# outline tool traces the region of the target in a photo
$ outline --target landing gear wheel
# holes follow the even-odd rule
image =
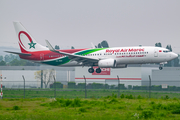
[[[101,69],[99,68],[97,68],[96,71],[96,73],[101,73]]]
[[[163,65],[165,64],[160,64],[159,69],[160,70],[164,69],[163,68]]]
[[[89,68],[88,71],[89,73],[93,73],[94,71],[94,69],[93,68]]]
[[[163,68],[164,67],[159,67],[159,70],[162,70]]]

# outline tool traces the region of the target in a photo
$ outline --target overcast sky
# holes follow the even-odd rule
[[[145,46],[153,46],[157,42],[161,42],[163,47],[165,47],[169,44],[171,44],[173,51],[180,54],[180,0],[0,0],[0,46],[18,47],[17,39],[12,21],[20,21],[35,39],[42,45],[46,45],[45,40],[46,38],[53,46],[58,45],[62,48],[70,48],[72,45],[76,48],[84,48],[91,47],[91,41],[96,45],[103,40],[107,40],[110,46],[111,47],[134,46],[142,45]]]

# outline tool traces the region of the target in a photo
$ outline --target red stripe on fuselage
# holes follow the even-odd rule
[[[26,56],[20,55],[20,58],[25,59],[37,61],[41,60],[40,57],[41,54],[44,54],[44,56],[43,60],[49,60],[61,57],[64,55],[56,53],[49,50],[42,51],[28,52],[26,51],[22,48],[20,48],[26,52],[23,53],[28,53],[32,55],[30,56]],[[67,50],[59,50],[57,51],[63,52],[70,53],[70,54],[78,52],[83,50],[87,50],[85,49],[71,49]]]

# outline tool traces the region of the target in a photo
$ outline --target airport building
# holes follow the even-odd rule
[[[103,68],[101,73],[100,74],[94,73],[89,73],[88,70],[89,67],[74,67],[76,68],[70,67],[64,67],[42,66],[0,66],[0,72],[2,75],[3,86],[7,88],[19,88],[23,87],[24,83],[23,75],[25,79],[25,84],[26,88],[38,88],[42,87],[40,79],[37,79],[35,75],[37,71],[49,69],[54,69],[55,73],[56,82],[60,82],[65,85],[67,85],[67,83],[72,81],[77,83],[76,84],[80,83],[84,83],[86,78],[86,83],[100,83],[112,85],[118,85],[118,83],[123,84],[124,84],[126,88],[128,85],[137,86],[149,86],[149,82],[151,79],[151,85],[180,86],[180,67],[164,67],[163,70],[159,70],[159,65],[155,65],[148,64],[144,65],[130,65],[126,68],[112,69],[114,68]],[[49,88],[50,86],[54,81],[55,80],[51,79],[47,87]],[[43,88],[45,87],[43,84]]]

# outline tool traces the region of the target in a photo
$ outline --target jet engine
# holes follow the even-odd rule
[[[100,60],[98,63],[99,68],[127,68],[127,64],[118,64],[117,65],[116,60],[112,59],[103,59],[105,60]]]
[[[111,68],[116,67],[116,60],[112,59],[106,59],[102,60],[99,60],[98,65],[100,68]]]

